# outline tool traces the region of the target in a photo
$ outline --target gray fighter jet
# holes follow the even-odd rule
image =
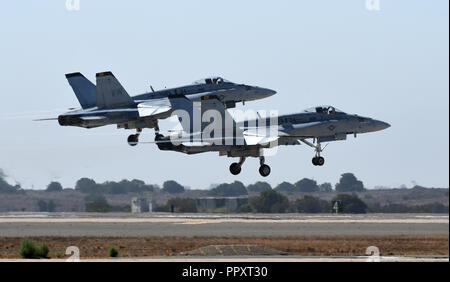
[[[79,72],[66,74],[67,79],[80,103],[82,108],[59,115],[58,121],[61,126],[74,126],[86,128],[92,128],[114,124],[117,128],[136,129],[136,134],[129,135],[128,140],[129,145],[134,146],[138,144],[139,136],[143,128],[154,128],[159,132],[158,120],[169,117],[174,109],[169,99],[182,95],[193,102],[211,99],[218,101],[226,108],[233,108],[239,102],[251,101],[268,97],[277,93],[270,89],[233,83],[220,77],[213,77],[200,80],[190,85],[168,89],[150,92],[131,97],[111,72],[96,73],[96,86]]]
[[[239,122],[234,119],[218,100],[203,101],[200,107],[195,107],[187,98],[179,97],[171,101],[177,108],[182,110],[175,113],[179,118],[183,129],[182,132],[173,132],[168,136],[157,134],[154,142],[147,143],[156,143],[160,150],[175,151],[190,154],[194,154],[206,152],[219,152],[219,156],[240,157],[240,161],[230,165],[230,172],[234,175],[240,174],[242,166],[247,157],[256,157],[260,159],[259,173],[264,177],[269,176],[271,169],[265,162],[264,150],[283,145],[296,145],[305,144],[313,148],[316,153],[311,162],[316,166],[323,166],[326,160],[320,155],[323,151],[322,143],[342,140],[346,140],[348,134],[356,136],[358,134],[379,131],[391,127],[388,123],[370,118],[345,113],[332,106],[318,106],[299,113],[275,117],[268,117],[244,120]],[[196,130],[195,122],[196,116],[201,118]]]

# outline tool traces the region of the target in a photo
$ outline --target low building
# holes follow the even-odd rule
[[[143,198],[133,197],[131,201],[131,212],[134,213],[152,212],[153,208],[153,203],[151,200],[148,204],[148,202],[146,198]]]
[[[234,213],[239,211],[240,206],[248,203],[248,197],[205,197],[203,198],[197,198],[196,200],[197,210],[200,212],[219,212]]]

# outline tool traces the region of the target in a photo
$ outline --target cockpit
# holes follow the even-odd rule
[[[208,78],[207,78],[195,81],[194,84],[213,84],[218,85],[227,83],[231,83],[231,82],[227,80],[220,77],[210,77]]]
[[[344,112],[332,106],[326,105],[322,105],[324,106],[319,106],[306,109],[304,112],[311,113],[330,114],[345,114]]]

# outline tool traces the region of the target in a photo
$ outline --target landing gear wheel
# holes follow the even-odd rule
[[[317,160],[317,165],[319,166],[323,166],[325,162],[324,158],[322,157],[318,157]]]
[[[155,141],[159,141],[165,136],[161,134],[160,134],[156,134],[155,137]]]
[[[138,143],[139,139],[139,135],[137,134],[133,134],[128,137],[127,141],[130,146],[136,146]]]
[[[264,177],[266,177],[270,174],[271,170],[269,166],[265,164],[264,164],[260,166],[259,171],[260,175]]]
[[[236,175],[238,175],[241,171],[241,165],[238,163],[233,163],[231,164],[229,169],[230,169],[231,174]]]
[[[325,162],[324,158],[322,157],[314,157],[312,160],[313,165],[318,166],[323,166]]]

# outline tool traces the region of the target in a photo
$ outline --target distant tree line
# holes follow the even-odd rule
[[[283,182],[278,185],[274,189],[281,192],[291,193],[298,192],[302,192],[306,193],[311,192],[333,192],[333,187],[331,183],[327,183],[318,184],[315,180],[304,178],[299,181],[293,184],[288,182]],[[365,189],[362,181],[358,180],[352,173],[343,173],[339,181],[335,186],[335,190],[338,192],[361,192],[365,191]]]
[[[159,188],[154,185],[150,185],[141,180],[123,180],[119,182],[109,181],[102,183],[97,183],[92,179],[86,178],[82,178],[77,181],[75,186],[75,190],[83,193],[94,194],[120,194],[133,193],[152,192]],[[168,193],[172,194],[176,194],[183,193],[185,190],[184,186],[172,180],[163,183],[162,191]]]
[[[154,191],[155,187],[147,184],[141,180],[123,180],[119,182],[109,181],[102,183],[97,183],[92,179],[86,178],[82,178],[77,181],[75,186],[75,190],[83,193],[96,194],[120,194],[133,193],[150,192]]]
[[[368,195],[363,198],[372,201],[369,205],[355,195],[349,193],[366,191],[363,182],[357,179],[353,173],[344,173],[334,186],[330,183],[318,183],[314,179],[304,178],[294,183],[283,182],[274,187],[266,182],[261,181],[245,186],[241,181],[235,181],[231,183],[223,183],[218,185],[206,192],[208,196],[217,197],[226,197],[251,196],[248,203],[240,207],[240,212],[283,213],[288,212],[311,213],[326,213],[331,212],[333,202],[337,201],[341,203],[340,212],[347,213],[363,213],[367,212],[380,213],[449,213],[449,206],[439,203],[417,205],[393,204],[382,205],[378,203],[373,203],[372,196]],[[91,178],[81,178],[76,183],[74,190],[86,194],[85,200],[86,204],[85,210],[91,212],[128,211],[132,210],[129,205],[121,206],[113,206],[108,203],[104,195],[150,192],[158,191],[175,195],[177,198],[172,198],[163,206],[158,206],[155,211],[197,212],[195,200],[178,196],[187,190],[184,186],[172,180],[164,182],[161,188],[155,185],[150,185],[140,180],[107,181],[103,183],[97,183]],[[305,195],[301,198],[290,202],[286,196],[297,193],[327,193],[335,191],[339,193],[330,202],[311,195]],[[0,168],[0,193],[25,193],[20,185],[11,185],[5,180],[6,176]],[[39,199],[37,203],[39,211],[48,212],[56,211],[55,201]],[[413,199],[423,199],[425,191],[424,187],[413,187],[410,194],[403,196],[404,200]],[[56,193],[65,190],[59,182],[53,181],[46,186],[46,191]]]
[[[208,194],[209,196],[213,196],[220,197],[218,196],[225,197],[230,197],[237,196],[248,195],[248,192],[245,186],[242,182],[236,181],[235,182],[228,184],[227,183],[221,184],[214,188],[209,191]]]
[[[298,192],[308,193],[319,192],[333,192],[333,187],[331,183],[325,183],[319,184],[313,179],[304,178],[294,184],[287,182],[283,182],[273,188],[268,182],[257,182],[246,187],[244,184],[238,181],[228,184],[221,184],[210,190],[208,194],[211,196],[226,196],[226,197],[247,195],[248,193],[261,192],[268,190],[273,190],[290,194]],[[358,180],[351,172],[342,174],[339,182],[335,186],[336,192],[360,192],[365,191],[365,189],[362,181]]]
[[[38,201],[38,207],[40,212],[54,212],[56,207],[56,205],[53,200],[46,201],[41,199],[41,200]]]
[[[250,198],[249,203],[244,204],[239,207],[239,212],[244,213],[331,213],[333,210],[333,203],[339,202],[339,213],[352,214],[363,214],[368,212],[375,213],[449,213],[449,207],[439,203],[423,205],[409,206],[398,204],[393,204],[382,206],[378,204],[374,205],[368,205],[355,194],[337,194],[330,202],[310,195],[306,195],[302,198],[295,201],[289,201],[285,195],[272,189],[265,189],[258,196]],[[196,203],[194,199],[184,198],[171,198],[165,206],[159,207],[154,211],[168,212],[172,211],[181,213],[186,212],[193,213],[197,212]]]
[[[63,190],[63,189],[62,185],[58,182],[52,182],[47,186],[46,191],[49,192],[58,192]]]
[[[250,198],[249,202],[240,206],[238,210],[242,213],[326,213],[330,213],[332,210],[332,203],[338,200],[341,204],[341,208],[340,211],[344,213],[365,213],[368,211],[368,207],[357,195],[339,194],[329,202],[310,195],[306,195],[301,199],[292,202],[283,194],[273,189],[264,189],[258,196]],[[168,201],[166,205],[157,209],[156,211],[161,211],[168,212],[172,210],[175,212],[197,212],[195,199],[184,198],[173,198]]]
[[[230,183],[224,183],[217,186],[207,193],[211,196],[222,196],[226,197],[248,195],[248,193],[259,193],[265,190],[269,190],[273,189],[279,192],[290,193],[301,192],[305,193],[320,192],[333,192],[333,185],[329,183],[318,184],[314,179],[303,178],[295,183],[283,182],[273,188],[269,183],[260,181],[246,186],[241,182],[237,181]],[[118,194],[152,192],[160,188],[154,185],[150,185],[141,180],[123,180],[118,182],[112,181],[107,181],[103,183],[96,183],[92,178],[80,178],[75,185],[75,190],[83,193],[92,194]],[[335,187],[335,191],[340,192],[360,192],[365,191],[363,182],[359,180],[351,173],[344,173]],[[172,194],[179,194],[185,192],[185,187],[172,179],[163,183],[161,191]],[[24,190],[18,185],[13,186],[7,183],[4,179],[6,177],[2,170],[0,170],[0,193],[17,193]],[[62,185],[59,182],[53,181],[46,188],[46,192],[59,192],[64,190]]]
[[[171,180],[164,182],[163,185],[162,191],[172,194],[176,194],[183,193],[185,190],[184,186],[181,185],[175,181]]]
[[[0,193],[11,194],[21,192],[21,186],[19,185],[18,184],[13,186],[6,182],[5,177],[6,179],[6,176],[3,171],[3,170],[0,169]]]
[[[437,202],[435,203],[420,205],[416,205],[410,206],[402,204],[393,204],[383,205],[383,206],[378,203],[369,205],[369,211],[373,213],[445,213],[449,214],[449,207]]]
[[[293,202],[290,202],[287,197],[275,190],[262,191],[261,194],[250,201],[251,210],[244,206],[242,211],[248,212],[248,211],[261,213],[284,213],[288,212],[309,213],[330,213],[332,210],[332,203],[340,200],[342,207],[341,211],[345,213],[367,213],[367,205],[355,195],[339,194],[330,201],[323,200],[317,197],[306,195],[304,197]]]

